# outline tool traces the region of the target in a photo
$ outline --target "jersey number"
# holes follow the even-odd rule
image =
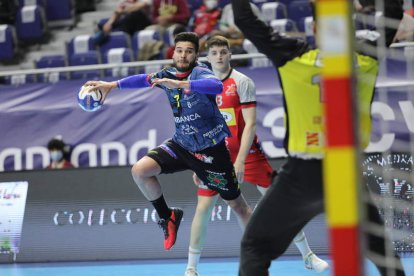
[[[223,103],[223,100],[221,95],[217,95],[216,98],[216,102],[219,108]]]
[[[180,92],[172,97],[176,100],[175,101],[172,107],[173,107],[173,112],[175,116],[181,116],[182,111],[182,107],[180,102],[181,96],[181,91],[178,91]]]

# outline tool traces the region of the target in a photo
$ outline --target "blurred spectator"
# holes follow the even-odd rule
[[[233,11],[231,3],[228,3],[223,9],[221,17],[219,24],[219,29],[222,33],[222,35],[228,38],[233,39],[237,39],[244,38],[243,34],[241,32],[234,22],[234,18]],[[255,4],[251,3],[251,6],[254,14],[259,18],[264,21],[259,9]],[[230,41],[232,46],[235,42]],[[241,45],[242,41],[238,43]]]
[[[221,10],[218,6],[218,0],[204,0],[202,5],[196,10],[195,10],[193,15],[190,19],[188,26],[189,25],[190,30],[198,34],[201,39],[205,36],[212,32],[218,25],[220,18],[221,14]]]
[[[151,24],[151,19],[149,18],[150,10],[152,4],[152,0],[123,0],[117,7],[112,15],[104,24],[99,26],[99,31],[95,34],[93,39],[95,44],[101,44],[105,42],[110,32],[115,29],[128,33],[129,35],[133,35],[137,31],[139,31],[145,28]]]
[[[0,0],[0,25],[3,24],[14,24],[15,20],[15,16],[17,9],[15,0]]]
[[[190,12],[187,0],[153,0],[152,19],[153,24],[147,28],[158,30],[162,36],[167,28],[175,24],[187,25],[188,21],[190,17]]]
[[[59,169],[72,168],[74,167],[69,160],[70,150],[70,146],[66,144],[65,143],[60,137],[56,137],[51,139],[48,143],[47,147],[49,151],[50,155],[51,161],[50,165],[46,168],[51,169]]]
[[[209,34],[205,36],[200,39],[200,51],[201,55],[205,54],[206,48],[205,49],[206,42],[208,38],[213,36],[220,35],[226,37],[229,41],[231,46],[231,50],[232,54],[245,54],[246,52],[243,48],[244,35],[238,28],[234,22],[233,11],[231,3],[225,5],[222,11],[220,19],[218,25],[218,29],[212,30]],[[259,9],[254,3],[250,3],[253,11],[258,17],[260,20],[264,21]],[[244,66],[247,64],[247,60],[240,60],[238,61],[232,61],[232,67]]]
[[[414,16],[406,12],[404,14],[395,37],[395,42],[412,41],[414,40]]]
[[[411,10],[406,10],[401,21],[398,27],[398,30],[394,38],[394,42],[413,41],[414,37],[414,20],[412,12],[412,8]],[[371,0],[354,0],[354,6],[356,11],[360,13],[369,14],[375,15],[375,2]]]

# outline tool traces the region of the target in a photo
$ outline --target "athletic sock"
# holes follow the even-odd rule
[[[171,217],[171,211],[168,207],[164,198],[162,194],[158,199],[151,201],[150,201],[154,207],[159,217],[166,220]]]
[[[200,259],[201,253],[201,249],[195,249],[189,246],[188,259],[187,269],[191,267],[192,268],[196,269],[198,265]]]
[[[301,253],[302,257],[304,257],[311,253],[311,250],[309,246],[305,235],[303,231],[302,231],[298,233],[294,239],[295,244]]]

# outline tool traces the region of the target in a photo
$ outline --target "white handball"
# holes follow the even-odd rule
[[[77,98],[79,106],[85,111],[89,112],[93,112],[98,110],[102,107],[103,103],[101,101],[103,97],[102,92],[98,89],[92,89],[88,91],[90,88],[89,86],[82,86],[78,94]]]

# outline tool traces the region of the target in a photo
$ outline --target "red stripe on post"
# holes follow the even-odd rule
[[[334,262],[334,268],[333,266],[334,274],[332,275],[339,276],[362,275],[361,268],[361,259],[359,247],[359,232],[357,226],[353,227],[332,227],[330,231],[331,242],[332,246],[331,249],[332,255]]]
[[[325,99],[327,104],[325,109],[327,132],[327,147],[336,146],[349,146],[354,145],[353,115],[352,112],[351,78],[349,77],[326,79],[323,82],[323,88],[325,92]]]

